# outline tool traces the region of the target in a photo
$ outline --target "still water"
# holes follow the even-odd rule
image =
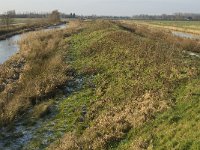
[[[17,43],[18,40],[20,39],[21,35],[16,35],[12,37],[5,40],[0,41],[0,64],[1,64],[7,60],[7,59],[18,51],[19,47],[19,45]]]
[[[200,40],[200,35],[197,35],[189,33],[174,31],[171,33],[175,36],[177,36],[183,38],[192,39],[196,40]],[[190,51],[186,51],[184,52],[190,55],[190,56],[194,56],[200,58],[200,54],[199,53],[195,53]]]
[[[0,41],[0,64],[4,63],[7,60],[19,50],[19,47],[18,42],[21,38],[22,34],[17,35],[13,36],[10,38],[8,38],[5,40]],[[47,29],[43,29],[44,31],[48,31],[54,29],[62,29],[66,27],[66,24],[63,24],[61,25],[49,27]]]
[[[172,34],[179,37],[193,39],[200,39],[200,35],[190,34],[192,33],[187,33],[183,32],[173,31]]]

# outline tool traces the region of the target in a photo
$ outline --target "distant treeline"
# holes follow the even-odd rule
[[[14,16],[17,18],[46,18],[52,13],[33,13],[29,12],[31,13],[18,13]],[[60,13],[60,17],[63,18],[75,18],[76,17],[75,13],[66,14],[62,13]]]
[[[188,13],[175,13],[171,15],[164,14],[160,15],[136,15],[131,18],[136,19],[151,20],[190,20],[199,21],[200,19],[200,14]]]
[[[42,12],[28,12],[16,13],[15,10],[12,10],[8,11],[2,14],[0,14],[0,18],[1,17],[6,14],[12,14],[12,17],[19,18],[48,18],[52,12],[44,12],[46,13]],[[76,14],[74,13],[67,14],[63,13],[60,13],[60,17],[63,18],[75,18],[76,16]]]
[[[60,13],[60,17],[63,18],[72,18],[89,19],[130,19],[147,20],[187,20],[200,21],[200,14],[190,13],[175,13],[171,15],[164,14],[160,15],[151,15],[145,14],[129,16],[103,16],[93,15],[87,16],[81,15],[77,15],[74,13],[67,14],[63,13]],[[15,10],[8,11],[10,15],[11,14],[13,14],[11,15],[16,17],[14,18],[48,18],[51,13],[52,12],[45,12],[47,13],[41,12],[30,12],[16,13]],[[0,14],[0,17],[4,15],[5,14]]]
[[[147,15],[143,14],[139,15],[135,15],[131,17],[129,16],[98,16],[94,15],[90,16],[77,16],[79,17],[89,19],[101,18],[104,19],[128,19],[145,20],[173,20],[171,21],[175,20],[179,20],[182,21],[187,20],[196,21],[200,21],[200,14],[186,13],[175,13],[171,15],[164,14],[160,15]]]

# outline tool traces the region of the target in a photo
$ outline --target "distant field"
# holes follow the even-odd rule
[[[38,18],[15,18],[13,21],[13,25],[18,25],[27,24],[31,24],[44,21],[44,19]],[[0,22],[0,26],[2,26],[1,20]]]
[[[183,32],[187,32],[196,34],[200,34],[200,21],[153,21],[155,20],[148,21],[144,20],[146,21],[135,21],[133,22],[144,24],[149,25],[153,27],[161,27],[166,29],[179,31]]]
[[[149,21],[148,23],[157,25],[166,26],[170,26],[184,28],[196,30],[200,30],[200,21]]]
[[[30,23],[40,21],[42,20],[38,18],[15,18],[14,21],[15,24],[19,24],[23,23],[27,24],[25,23]]]
[[[46,18],[15,18],[13,22],[14,25],[31,24],[39,22],[44,22],[42,21],[46,20]],[[70,19],[62,19],[62,21],[67,21]],[[0,26],[2,26],[1,20],[0,22]]]

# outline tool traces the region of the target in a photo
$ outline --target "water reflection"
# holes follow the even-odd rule
[[[5,40],[0,41],[0,64],[2,64],[4,62],[11,56],[18,51],[19,47],[19,45],[17,43],[18,40],[20,39],[21,35],[16,35],[12,37]]]
[[[0,64],[4,63],[7,60],[14,54],[19,50],[19,45],[16,43],[20,40],[21,36],[21,33],[20,35],[16,35],[12,37],[5,40],[0,41]],[[66,27],[66,24],[61,24],[63,25],[53,26],[46,29],[44,29],[44,31],[48,31],[54,29],[62,29]]]

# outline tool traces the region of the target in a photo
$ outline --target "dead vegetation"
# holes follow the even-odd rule
[[[98,21],[90,23],[87,29],[78,35],[73,37],[71,41],[74,45],[73,50],[75,62],[75,66],[82,74],[93,75],[95,87],[93,93],[97,98],[88,105],[89,109],[85,123],[88,125],[80,131],[75,129],[76,132],[70,133],[66,133],[65,136],[53,144],[48,148],[53,149],[108,149],[115,145],[126,137],[130,130],[137,128],[147,122],[156,118],[156,114],[163,112],[175,104],[176,100],[172,95],[174,90],[179,87],[179,84],[183,83],[189,79],[197,76],[199,71],[195,66],[191,66],[185,62],[183,52],[187,46],[180,44],[182,39],[176,38],[167,33],[161,31],[151,30],[141,26],[105,21]],[[140,147],[145,148],[147,144],[141,142]],[[196,48],[190,47],[192,52]]]
[[[164,40],[168,42],[170,43],[168,44],[174,44],[182,49],[186,51],[191,51],[195,52],[200,53],[200,41],[198,40],[189,39],[185,38],[176,37],[172,35],[170,31],[163,30],[162,28],[154,29],[156,28],[150,28],[148,25],[144,24],[138,24],[129,22],[121,21],[123,22],[118,23],[120,27],[125,29],[129,31],[144,37],[148,37],[152,39],[159,40]]]
[[[0,98],[0,104],[1,108],[0,113],[0,126],[5,125],[13,120],[16,116],[24,111],[32,105],[36,105],[48,98],[53,97],[60,87],[64,85],[71,77],[67,73],[71,68],[65,61],[67,54],[68,44],[63,40],[66,33],[67,34],[72,34],[78,30],[70,29],[64,33],[62,31],[42,32],[34,32],[27,35],[21,40],[20,45],[20,52],[8,61],[1,66],[0,83],[1,87]]]

